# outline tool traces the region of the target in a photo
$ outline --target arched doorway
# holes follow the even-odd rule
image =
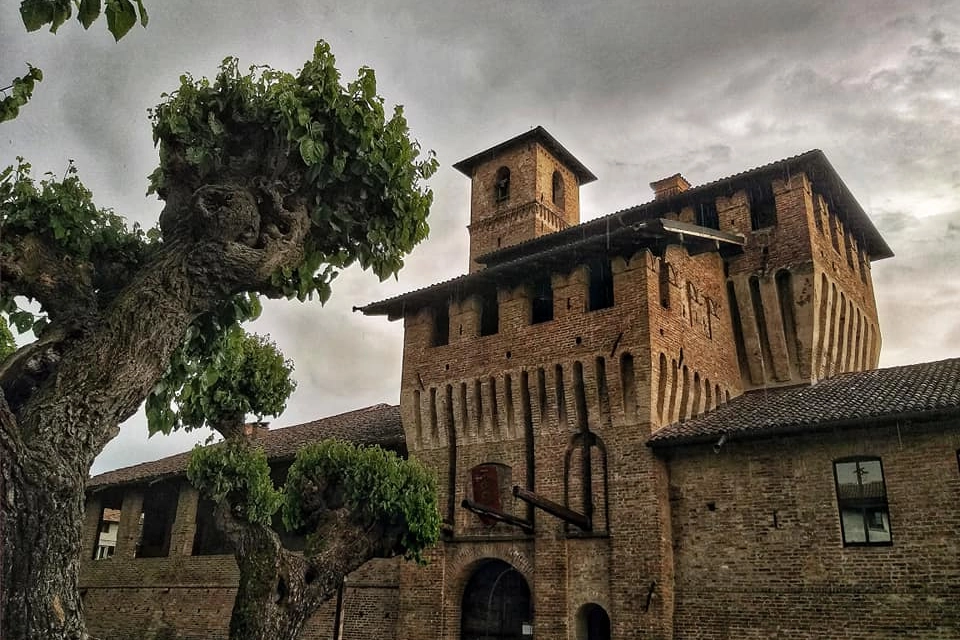
[[[593,603],[589,603],[582,606],[577,614],[577,640],[611,640],[610,620],[608,614],[600,605]]]
[[[531,636],[532,613],[529,587],[523,575],[508,563],[498,560],[489,560],[479,566],[468,581],[463,595],[461,611],[461,640],[522,640]]]

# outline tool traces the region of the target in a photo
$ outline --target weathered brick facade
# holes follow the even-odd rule
[[[316,637],[469,640],[482,637],[571,639],[686,638],[959,637],[960,529],[957,451],[960,447],[960,389],[952,366],[904,370],[914,386],[890,384],[859,392],[878,362],[880,335],[869,262],[893,254],[820,151],[813,151],[692,189],[679,174],[654,183],[654,201],[580,224],[578,188],[594,175],[539,127],[454,165],[472,179],[469,275],[365,307],[364,312],[403,320],[405,329],[400,412],[407,450],[437,473],[445,535],[423,567],[402,563],[352,576],[338,605],[318,616]],[[183,577],[182,588],[210,589],[211,602],[229,601],[232,563],[220,586]],[[142,564],[140,590],[152,593],[167,577]],[[800,389],[835,390],[812,415]],[[763,415],[765,393],[786,403],[780,415]],[[882,483],[849,485],[849,468],[874,481],[882,461]],[[187,575],[208,558],[168,558]],[[864,392],[885,397],[878,414],[860,405]],[[101,622],[106,611],[90,590],[86,600]],[[192,628],[193,611],[186,608],[180,629]],[[94,561],[89,584],[103,584]],[[188,525],[170,544],[192,535]]]

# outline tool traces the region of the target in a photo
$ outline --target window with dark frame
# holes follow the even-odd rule
[[[589,286],[587,311],[593,311],[614,306],[614,293],[612,268],[609,260],[594,260],[587,265],[589,276]]]
[[[776,225],[776,206],[772,183],[768,181],[751,184],[747,191],[751,218],[751,229],[755,231]]]
[[[892,538],[886,492],[881,459],[877,457],[854,457],[834,461],[834,472],[838,507],[839,511],[843,542],[845,546],[888,545],[892,543]]]
[[[552,283],[549,275],[539,279],[532,284],[531,317],[531,324],[536,324],[553,320],[554,316],[554,301]]]
[[[502,166],[497,171],[495,181],[495,199],[498,203],[508,200],[510,196],[510,170],[506,166]]]

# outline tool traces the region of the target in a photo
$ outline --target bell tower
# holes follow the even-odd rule
[[[597,179],[590,171],[542,127],[537,127],[457,163],[453,167],[471,179],[470,254],[469,271],[474,272],[484,267],[477,259],[488,253],[575,225],[580,223],[579,187]]]

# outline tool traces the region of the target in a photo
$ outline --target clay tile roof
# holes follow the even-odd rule
[[[810,385],[751,391],[712,411],[683,422],[667,426],[657,432],[649,439],[648,444],[655,447],[701,442],[711,442],[726,434],[729,439],[755,437],[773,434],[794,433],[858,424],[867,421],[882,421],[933,418],[944,415],[960,416],[960,358],[845,374]]]
[[[299,448],[308,443],[327,438],[336,438],[360,444],[379,445],[385,448],[403,449],[405,443],[398,405],[379,404],[306,423],[269,431],[258,437],[270,461],[292,459]],[[184,474],[189,459],[190,451],[159,459],[107,472],[91,478],[87,484],[88,489],[101,489],[107,486],[152,481]]]

